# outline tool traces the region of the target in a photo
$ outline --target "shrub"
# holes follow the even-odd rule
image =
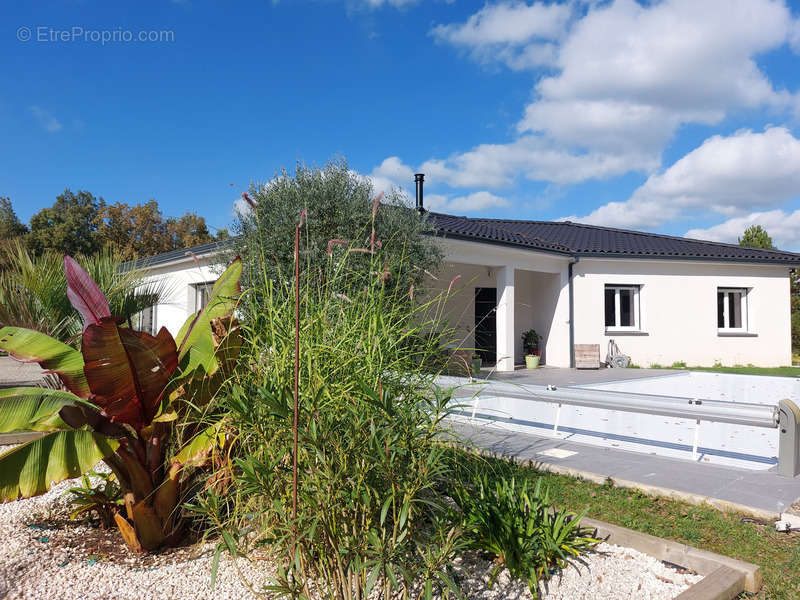
[[[548,490],[539,479],[532,488],[527,480],[520,482],[512,477],[491,477],[484,474],[476,476],[473,486],[454,486],[453,496],[462,513],[465,542],[473,548],[491,553],[497,560],[490,577],[489,588],[503,568],[507,568],[511,576],[525,581],[534,597],[538,597],[540,584],[547,581],[554,570],[565,568],[600,541],[589,536],[590,531],[579,525],[586,511],[576,516],[554,507]]]
[[[284,170],[267,183],[251,185],[247,199],[251,203],[239,214],[234,229],[238,236],[234,244],[235,251],[246,259],[243,281],[248,288],[265,275],[274,281],[290,281],[294,266],[291,240],[301,212],[306,211],[308,218],[302,230],[302,249],[304,277],[307,281],[326,272],[330,250],[339,256],[347,246],[372,248],[373,243],[381,244],[381,263],[375,266],[383,270],[385,260],[394,275],[386,285],[401,287],[407,292],[412,282],[419,286],[426,271],[434,271],[440,266],[443,254],[435,238],[433,225],[420,213],[407,207],[405,198],[395,190],[373,190],[371,182],[350,170],[345,160],[331,162],[321,168],[298,165],[293,175]],[[368,272],[372,265],[372,254],[351,253],[348,260],[350,274]],[[379,192],[380,210],[374,197]]]
[[[457,529],[450,524],[440,485],[449,468],[439,441],[448,395],[430,392],[433,375],[428,373],[429,366],[437,363],[440,343],[435,314],[436,300],[410,307],[407,292],[387,281],[396,271],[386,272],[382,245],[369,254],[371,278],[353,277],[349,269],[355,249],[347,245],[325,259],[324,276],[303,282],[299,318],[298,446],[293,447],[293,404],[295,356],[295,300],[291,287],[273,283],[267,271],[243,297],[244,312],[242,357],[247,364],[221,400],[239,434],[233,450],[233,485],[225,495],[209,489],[192,503],[192,509],[223,537],[220,548],[244,554],[265,546],[281,566],[270,592],[293,597],[309,597],[311,591],[330,599],[366,598],[377,587],[386,599],[418,590],[429,598],[435,590],[455,589],[447,568],[458,543]],[[293,494],[293,476],[297,476],[296,499]]]

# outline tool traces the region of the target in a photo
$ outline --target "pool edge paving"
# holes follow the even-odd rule
[[[767,521],[780,519],[780,514],[800,499],[800,477],[792,478],[783,477],[772,471],[754,470],[708,464],[611,448],[603,448],[544,436],[505,430],[483,424],[472,424],[451,419],[447,422],[452,433],[460,443],[472,446],[481,451],[504,456],[540,469],[602,483],[609,478],[618,486],[638,489],[650,494],[675,498],[695,504],[707,503],[718,508],[742,512]]]

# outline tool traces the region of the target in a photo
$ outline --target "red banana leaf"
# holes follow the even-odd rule
[[[178,363],[175,341],[166,329],[162,328],[156,337],[119,326],[114,318],[103,318],[99,325],[90,324],[83,335],[82,350],[85,362],[84,372],[93,396],[92,401],[102,408],[102,414],[114,422],[126,423],[138,430],[150,424],[158,408],[160,399],[168,382]]]
[[[91,324],[99,325],[102,319],[111,316],[109,304],[105,296],[86,270],[77,263],[72,257],[64,255],[64,264],[67,287],[66,294],[71,304],[81,315],[84,323],[83,332]]]

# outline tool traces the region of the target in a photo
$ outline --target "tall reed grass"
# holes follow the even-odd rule
[[[293,396],[295,357],[295,281],[272,282],[267,272],[242,297],[244,367],[220,400],[219,410],[226,411],[238,434],[226,475],[233,483],[223,495],[210,486],[191,506],[218,534],[229,551],[250,554],[264,552],[281,566],[270,592],[292,597],[361,600],[378,591],[383,598],[420,596],[429,598],[437,590],[457,589],[447,571],[460,540],[441,491],[449,469],[440,440],[449,397],[431,389],[447,330],[440,321],[443,297],[412,301],[413,291],[388,284],[393,272],[380,252],[387,242],[361,251],[346,244],[332,244],[323,276],[303,282],[301,269],[299,319],[299,406],[297,454],[297,518],[293,520]],[[250,256],[259,257],[259,248],[250,248]]]

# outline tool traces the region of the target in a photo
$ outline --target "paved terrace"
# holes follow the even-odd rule
[[[636,487],[656,493],[678,495],[694,501],[707,500],[719,506],[731,505],[764,518],[771,518],[800,500],[800,478],[788,479],[767,470],[741,469],[572,442],[551,437],[510,431],[486,424],[475,425],[461,422],[451,422],[450,426],[463,442],[488,451],[533,463],[541,468],[601,481],[609,477],[621,485]],[[536,370],[519,370],[513,373],[491,374],[487,369],[480,374],[485,378],[527,384],[566,386],[580,385],[663,376],[672,371],[645,369],[617,369],[581,370],[544,367]],[[41,369],[36,365],[22,363],[0,356],[0,388],[34,384],[41,378]]]
[[[0,388],[5,388],[36,385],[42,380],[42,370],[36,363],[23,363],[6,356],[7,357],[0,357]]]
[[[663,376],[686,371],[659,369],[613,369],[607,368],[583,370],[543,366],[537,369],[527,369],[518,367],[514,372],[495,372],[490,369],[481,369],[480,378],[518,384],[567,386],[584,385]]]
[[[461,442],[485,451],[510,457],[542,469],[580,477],[600,482],[610,477],[620,486],[638,488],[651,493],[682,498],[696,503],[704,501],[719,507],[741,510],[764,519],[777,518],[778,514],[793,507],[800,510],[800,477],[792,479],[777,475],[773,470],[745,469],[574,442],[545,435],[514,431],[486,422],[475,423],[452,420],[448,425]],[[521,384],[572,386],[663,376],[681,371],[645,369],[612,369],[586,370],[546,368],[535,370],[523,370],[501,374],[482,370],[481,378]]]

